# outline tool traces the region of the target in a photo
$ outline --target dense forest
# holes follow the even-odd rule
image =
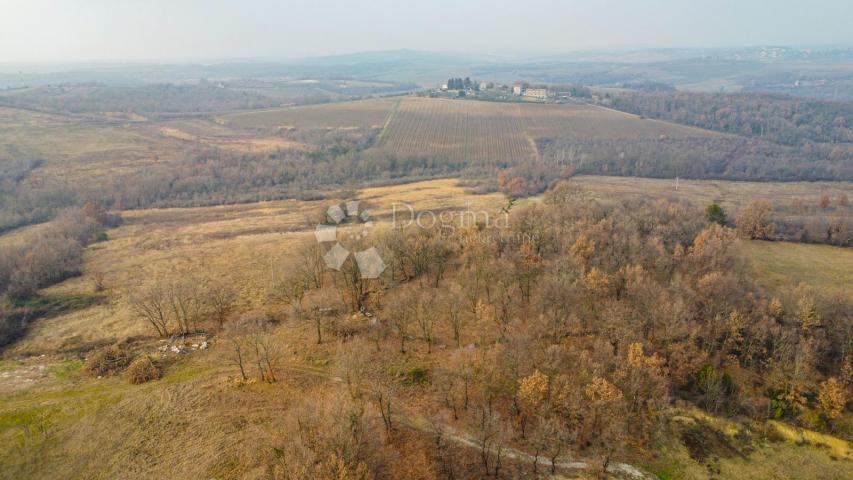
[[[537,143],[544,165],[571,166],[579,173],[666,178],[722,179],[763,181],[832,180],[853,179],[853,151],[838,149],[823,145],[809,145],[801,147],[790,147],[756,139],[739,137],[693,138],[684,139],[666,138],[650,140],[593,140],[539,139]]]
[[[610,106],[623,111],[658,119],[750,137],[756,137],[784,145],[803,145],[809,143],[843,144],[853,142],[853,102],[833,102],[803,99],[789,96],[753,93],[747,94],[710,94],[679,92],[631,92],[612,95]]]

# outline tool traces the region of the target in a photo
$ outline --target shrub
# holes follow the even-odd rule
[[[728,222],[727,216],[724,210],[717,203],[712,203],[706,208],[705,213],[705,218],[708,223],[716,223],[724,227]]]
[[[159,379],[161,375],[160,368],[147,356],[143,356],[134,360],[128,367],[126,371],[126,377],[128,382],[135,385],[144,383],[153,380]]]
[[[403,381],[404,384],[409,385],[418,385],[428,383],[430,378],[429,371],[426,367],[416,366],[409,369]]]
[[[21,309],[17,309],[5,302],[0,301],[0,348],[10,344],[22,336],[26,328],[27,318],[26,312]]]
[[[128,353],[117,346],[113,345],[97,351],[90,355],[86,360],[83,366],[83,371],[93,377],[112,375],[117,373],[124,369],[130,361],[130,357]]]
[[[738,232],[742,238],[751,239],[759,239],[768,240],[772,239],[775,229],[775,225],[772,221],[773,211],[773,207],[769,202],[761,200],[757,200],[751,202],[739,211],[737,221],[737,228]]]

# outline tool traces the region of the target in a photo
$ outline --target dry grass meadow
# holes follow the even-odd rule
[[[756,271],[756,276],[762,284],[773,290],[779,291],[796,287],[802,283],[828,293],[853,297],[853,291],[850,286],[853,285],[853,249],[826,245],[808,244],[785,242],[747,241],[742,244],[745,257],[750,260]]]
[[[42,159],[45,163],[30,178],[30,182],[51,184],[56,181],[81,181],[88,184],[106,182],[118,175],[140,172],[156,164],[168,164],[185,158],[199,147],[219,148],[236,153],[261,153],[283,149],[305,149],[309,147],[292,140],[271,134],[260,134],[219,124],[212,120],[201,118],[155,121],[141,120],[132,122],[107,115],[86,117],[51,114],[12,108],[0,107],[0,161],[5,158],[25,158]]]
[[[313,232],[322,211],[337,200],[309,201],[286,200],[248,204],[207,207],[134,210],[123,212],[124,225],[109,232],[109,240],[91,246],[85,256],[85,274],[44,290],[47,295],[77,295],[91,293],[94,275],[102,275],[110,300],[105,303],[39,321],[33,325],[29,335],[9,349],[10,355],[74,350],[89,345],[116,341],[128,336],[147,334],[149,327],[133,317],[123,297],[126,292],[147,279],[170,275],[195,275],[209,278],[224,277],[233,281],[241,291],[240,303],[246,308],[262,307],[269,284],[288,265],[288,255],[303,242],[313,240]],[[496,212],[506,204],[501,195],[470,195],[451,178],[411,184],[363,189],[358,195],[380,228],[387,221],[394,203],[406,203],[417,211],[459,209],[468,206],[474,210]]]
[[[676,186],[676,180],[647,178],[584,175],[576,177],[571,181],[592,197],[600,199],[652,197],[687,200],[699,206],[704,206],[715,202],[732,213],[751,200],[763,199],[780,208],[789,208],[793,200],[799,198],[805,201],[806,206],[817,206],[821,195],[826,194],[834,199],[842,194],[853,195],[853,182],[750,182],[715,180],[691,180],[679,179]]]
[[[592,198],[600,200],[642,198],[664,198],[672,200],[685,200],[703,208],[712,203],[717,203],[727,211],[730,218],[735,218],[737,210],[752,200],[765,200],[772,203],[776,216],[787,219],[807,219],[817,214],[824,215],[830,218],[834,216],[847,217],[853,216],[853,207],[837,205],[836,200],[841,196],[853,197],[853,182],[750,182],[715,180],[677,180],[671,179],[663,179],[585,175],[576,177],[572,180],[580,189]],[[819,207],[820,198],[824,195],[830,196],[831,205],[825,210]]]
[[[152,132],[145,123],[137,122],[130,123],[114,120],[63,116],[10,108],[0,108],[0,158],[30,158],[44,160],[44,165],[31,175],[30,183],[50,185],[57,182],[76,181],[91,183],[105,182],[117,175],[138,172],[156,163],[169,163],[185,157],[185,148],[174,139]]]

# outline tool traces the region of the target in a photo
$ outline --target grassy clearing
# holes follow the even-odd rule
[[[853,249],[830,246],[782,242],[747,241],[742,243],[743,252],[750,261],[756,272],[756,278],[766,287],[775,291],[795,287],[802,282],[823,291],[851,295],[850,287],[853,283]]]
[[[676,179],[659,179],[632,177],[592,176],[583,175],[572,178],[572,182],[593,198],[604,199],[644,198],[650,197],[687,200],[701,207],[714,202],[718,203],[732,215],[742,206],[753,199],[762,199],[771,202],[779,214],[786,216],[810,215],[818,212],[818,203],[821,195],[825,194],[835,199],[842,194],[853,196],[853,182],[748,182],[717,180],[692,180],[678,179],[678,190],[676,190]],[[828,211],[819,210],[821,214],[845,216],[853,216],[853,207],[840,207],[833,204]],[[795,211],[792,206],[793,199],[803,199],[803,211]]]
[[[269,135],[263,136],[231,128],[215,122],[203,119],[184,119],[158,123],[160,135],[181,141],[189,146],[202,146],[222,149],[228,151],[253,154],[275,151],[281,149],[309,149],[307,145],[288,139]]]
[[[822,479],[840,479],[849,478],[849,472],[853,471],[853,456],[850,443],[832,436],[792,427],[772,421],[742,424],[726,419],[712,416],[695,408],[675,409],[670,418],[669,433],[663,443],[656,448],[656,459],[648,464],[647,468],[662,479],[711,479],[718,478],[759,479],[796,479],[815,478],[818,471]]]
[[[158,462],[160,476],[170,476],[166,470],[169,464],[182,466],[180,471],[195,472],[194,478],[207,478],[197,470],[215,462],[216,449],[210,449],[204,434],[215,431],[216,440],[225,443],[228,437],[215,418],[224,413],[213,408],[201,417],[205,404],[216,407],[215,393],[207,388],[221,383],[221,377],[204,365],[203,358],[202,363],[191,361],[182,362],[169,369],[164,379],[140,386],[129,385],[120,377],[96,379],[76,375],[73,382],[49,380],[24,391],[0,396],[0,464],[4,465],[0,478],[146,478],[142,471],[151,471],[154,459],[161,455],[167,457],[162,464]],[[178,457],[188,450],[193,450],[195,458],[207,458],[208,464],[192,467]],[[71,371],[73,364],[61,363],[50,368]],[[200,435],[192,442],[193,435]]]
[[[126,124],[118,122],[47,114],[9,108],[0,108],[0,158],[41,158],[47,162],[35,174],[37,181],[49,181],[54,178],[69,180],[81,179],[90,182],[95,178],[105,178],[111,174],[133,172],[157,162],[167,162],[179,158],[183,153],[183,147],[172,139],[155,135],[143,124]]]

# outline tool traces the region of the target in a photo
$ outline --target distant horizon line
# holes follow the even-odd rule
[[[813,50],[824,51],[853,49],[853,44],[833,43],[829,44],[763,44],[720,46],[649,46],[593,47],[545,52],[533,57],[525,55],[524,51],[512,52],[490,52],[447,50],[430,50],[411,48],[403,48],[380,50],[367,50],[300,56],[287,56],[283,55],[269,56],[207,57],[160,57],[140,58],[90,58],[39,60],[16,60],[8,61],[0,60],[1,66],[17,66],[38,65],[42,66],[81,65],[216,65],[232,63],[275,63],[330,59],[337,57],[352,57],[382,54],[403,53],[430,54],[451,56],[514,59],[531,61],[568,55],[591,54],[607,54],[676,51],[731,51],[767,48],[777,48],[797,50]]]

